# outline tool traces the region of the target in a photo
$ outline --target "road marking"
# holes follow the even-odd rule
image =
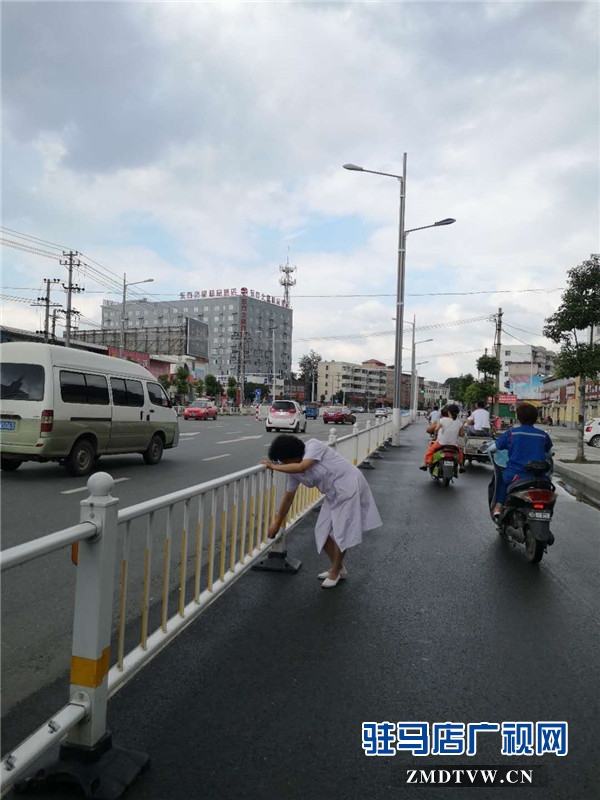
[[[199,434],[199,432],[193,432],[191,433],[180,433],[180,437],[191,437],[198,436]]]
[[[80,492],[89,491],[87,484],[86,486],[70,490],[62,491],[61,494],[67,495]],[[126,477],[114,479],[114,484],[121,482],[130,480],[130,478]]]
[[[221,454],[223,455],[219,455],[202,459],[204,461],[210,461],[223,458],[226,457],[227,457],[231,454]]]
[[[234,442],[238,442],[256,439],[262,438],[262,435],[249,435],[251,436],[246,436],[235,439],[228,440],[224,441],[217,441],[216,444],[228,444]]]

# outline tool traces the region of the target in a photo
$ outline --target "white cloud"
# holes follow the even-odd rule
[[[403,151],[408,151],[406,226],[418,227],[451,215],[454,226],[416,232],[408,237],[405,317],[421,326],[491,313],[502,304],[508,322],[539,332],[544,318],[555,309],[560,294],[475,295],[456,298],[413,297],[414,293],[563,286],[567,269],[598,249],[598,7],[585,4],[494,3],[311,4],[217,3],[47,4],[8,4],[4,10],[5,198],[5,225],[81,250],[121,275],[156,278],[150,290],[167,298],[181,290],[248,284],[274,294],[290,241],[290,261],[296,265],[294,339],[394,329],[395,298],[300,298],[309,294],[393,294],[396,288],[398,184],[388,178],[342,170],[349,160],[380,171],[400,171]],[[493,324],[438,329],[420,355],[491,347]],[[312,343],[325,357],[393,360],[393,336]],[[6,251],[4,284],[37,285],[55,266],[47,260]],[[431,378],[473,369],[474,358],[468,354],[429,360]],[[101,294],[78,299],[87,317],[99,319]],[[309,350],[311,342],[296,342],[294,358]]]

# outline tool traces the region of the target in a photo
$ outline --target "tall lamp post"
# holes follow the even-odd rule
[[[403,153],[403,171],[400,175],[371,170],[352,164],[342,165],[346,170],[359,171],[394,178],[400,182],[399,232],[396,305],[395,358],[393,395],[392,434],[392,446],[399,446],[400,442],[401,418],[401,397],[403,334],[404,300],[405,270],[406,237],[409,232],[442,225],[452,224],[455,220],[450,218],[439,221],[431,225],[405,230],[406,165],[407,161],[407,154]]]
[[[140,281],[132,282],[126,282],[126,274],[124,274],[123,283],[122,305],[120,338],[119,357],[122,358],[123,356],[125,341],[125,321],[126,299],[126,291],[128,286],[136,285],[146,283],[152,282],[155,280],[151,278]]]

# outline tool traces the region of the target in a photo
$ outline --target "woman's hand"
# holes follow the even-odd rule
[[[272,539],[275,538],[280,529],[280,525],[278,522],[274,522],[269,526],[268,531],[268,538]]]
[[[260,464],[265,466],[268,469],[273,470],[274,466],[273,462],[268,459],[261,459]]]

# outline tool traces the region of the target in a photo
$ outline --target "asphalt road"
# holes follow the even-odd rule
[[[400,774],[405,767],[508,765],[523,768],[540,764],[547,767],[548,787],[541,789],[519,786],[501,795],[519,800],[576,800],[598,796],[598,624],[599,512],[560,490],[553,528],[557,541],[538,566],[527,563],[522,547],[509,548],[495,533],[484,502],[490,468],[478,465],[445,490],[416,469],[426,445],[423,424],[406,430],[401,448],[392,450],[367,475],[384,521],[383,527],[366,535],[363,545],[348,555],[349,579],[324,592],[315,578],[326,562],[314,552],[314,514],[289,537],[289,550],[304,562],[297,576],[249,572],[111,701],[108,720],[117,744],[150,752],[152,766],[127,792],[130,800],[183,800],[200,795],[207,800],[252,800],[269,796],[284,800],[329,800],[332,796],[381,800],[396,796],[436,800],[464,796],[456,788],[400,787]],[[568,721],[569,755],[501,756],[501,734],[480,735],[475,757],[453,756],[366,758],[361,747],[361,722],[386,720],[439,722]],[[7,747],[32,731],[34,717],[56,710],[65,700],[65,685],[58,681],[29,697],[3,719],[3,736]],[[477,800],[498,799],[497,790],[480,788]],[[61,791],[44,795],[50,800],[65,799]]]
[[[2,713],[49,682],[64,675],[69,663],[75,571],[67,549],[4,573],[1,587],[2,609]],[[266,432],[264,422],[256,422],[253,416],[223,416],[214,421],[180,421],[180,447],[166,451],[160,464],[147,467],[139,455],[103,457],[96,469],[109,472],[116,482],[113,496],[118,497],[122,508],[253,466],[266,455],[269,444],[277,434]],[[1,511],[2,515],[2,549],[7,548],[75,524],[79,521],[79,503],[88,496],[85,478],[71,478],[59,464],[26,463],[16,473],[2,473]],[[340,437],[352,433],[351,425],[324,425],[321,420],[309,420],[304,438],[327,439],[332,427]],[[144,564],[141,552],[146,537],[136,536],[132,546],[132,583]],[[157,563],[152,582],[159,597],[161,578]],[[177,546],[174,542],[172,568],[174,580],[177,572]],[[369,420],[374,421],[373,414],[358,416],[361,428]],[[116,629],[118,608],[115,602],[113,629]],[[119,587],[118,580],[115,585],[115,598]],[[181,520],[176,516],[173,521],[179,525]],[[136,614],[134,605],[129,615]]]

